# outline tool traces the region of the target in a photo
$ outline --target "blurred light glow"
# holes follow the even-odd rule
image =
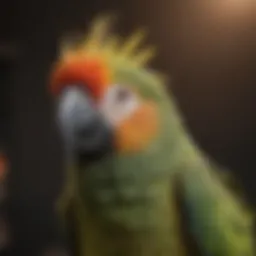
[[[220,8],[228,14],[233,14],[246,12],[251,10],[255,5],[255,0],[222,0],[218,2],[219,8]]]
[[[238,26],[243,26],[254,19],[256,12],[256,0],[223,0],[215,1],[217,0],[209,2],[210,1],[200,2],[199,8],[202,12],[205,17],[213,22],[216,22],[216,24],[229,25],[233,27]]]

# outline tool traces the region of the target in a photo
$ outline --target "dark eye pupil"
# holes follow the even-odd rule
[[[127,100],[130,96],[130,92],[128,90],[124,89],[120,89],[117,93],[117,100],[119,101],[123,101]]]

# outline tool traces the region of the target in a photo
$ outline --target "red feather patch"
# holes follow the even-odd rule
[[[0,153],[0,181],[1,183],[4,179],[6,175],[7,171],[7,160],[4,154],[2,153]]]
[[[103,59],[98,56],[90,56],[78,55],[80,56],[71,57],[58,63],[57,64],[52,74],[51,79],[51,91],[53,95],[58,95],[65,86],[69,84],[78,84],[84,86],[89,89],[93,96],[97,99],[101,98],[102,95],[110,83],[110,72],[106,64]]]

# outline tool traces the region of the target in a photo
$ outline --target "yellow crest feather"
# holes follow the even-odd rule
[[[138,47],[141,43],[145,37],[145,32],[142,30],[138,30],[127,39],[124,43],[122,47],[122,49],[120,49],[120,54],[125,57],[128,57],[135,53]]]
[[[105,54],[108,56],[109,56],[113,55],[118,47],[118,45],[119,45],[121,41],[120,37],[117,36],[113,36],[109,38],[108,37],[105,43],[104,50]]]
[[[138,64],[143,66],[144,65],[148,63],[155,55],[155,48],[153,47],[148,47],[147,49],[143,50],[142,51],[138,53],[136,57],[134,57],[136,61],[137,64],[138,62]]]
[[[92,23],[88,36],[87,34],[85,41],[82,45],[82,49],[83,48],[88,50],[89,48],[90,50],[94,49],[98,49],[101,45],[107,36],[107,32],[108,33],[112,23],[113,19],[111,16],[102,16],[98,18]]]
[[[117,35],[109,33],[112,26],[114,17],[109,15],[107,16],[101,16],[97,18],[93,21],[88,33],[82,42],[80,43],[78,47],[73,47],[73,54],[78,53],[78,52],[82,54],[84,53],[88,54],[93,53],[97,53],[108,58],[112,60],[126,60],[130,63],[137,66],[145,66],[153,58],[155,54],[155,50],[151,47],[139,49],[139,47],[144,39],[146,34],[144,30],[138,30],[126,39],[121,40]],[[62,52],[66,55],[72,55],[71,45],[69,42],[65,42],[62,45]]]

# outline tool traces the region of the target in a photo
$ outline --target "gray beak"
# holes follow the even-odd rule
[[[113,139],[112,132],[110,128],[98,112],[93,100],[91,98],[89,94],[84,90],[75,85],[72,85],[65,88],[59,98],[57,112],[58,123],[66,144],[67,150],[80,155],[88,160],[100,157],[111,151]]]

